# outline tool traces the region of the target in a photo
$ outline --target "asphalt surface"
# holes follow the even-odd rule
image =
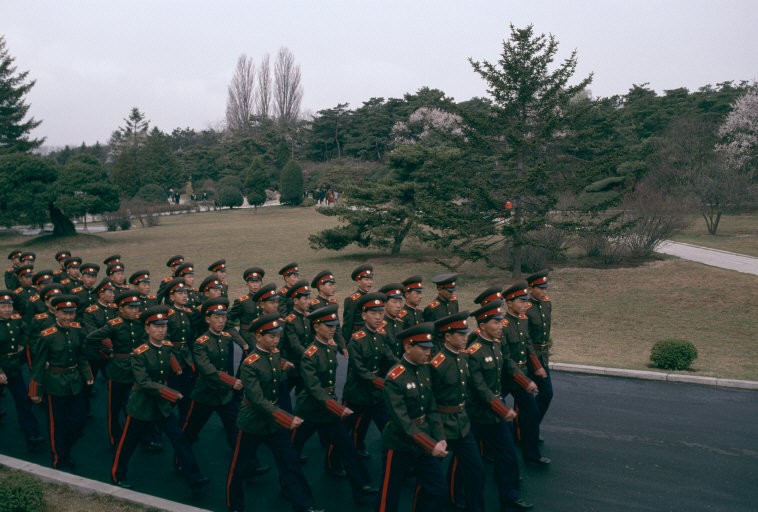
[[[758,423],[758,392],[675,383],[553,372],[555,400],[543,425],[544,454],[554,460],[547,470],[523,468],[523,496],[535,504],[535,510],[566,511],[755,511],[758,486],[758,441],[755,427]],[[211,510],[224,510],[224,485],[231,452],[225,444],[220,422],[212,417],[194,448],[202,470],[213,480],[202,496],[192,499],[181,476],[173,470],[169,448],[158,455],[137,450],[130,464],[130,476],[135,490]],[[75,446],[76,474],[108,483],[112,456],[104,431],[105,397],[104,387],[100,381],[92,418],[81,441]],[[323,455],[316,435],[305,448],[310,461],[303,466],[319,505],[331,510],[369,510],[373,507],[354,507],[347,481],[334,480],[322,472]],[[28,454],[18,428],[9,394],[2,399],[7,415],[0,423],[0,453],[48,466],[51,458],[45,450]],[[288,504],[280,494],[276,471],[252,479],[246,489],[247,509],[265,510],[288,509]],[[369,434],[369,449],[373,454],[368,469],[378,482],[380,471],[380,440],[373,426]],[[491,466],[487,492],[488,510],[497,510],[497,495],[492,483]],[[274,467],[267,448],[260,448],[259,457]],[[410,510],[410,486],[402,510]],[[40,408],[37,415],[44,426],[44,414]]]
[[[683,243],[674,242],[666,240],[660,243],[656,248],[656,252],[672,255],[685,259],[717,267],[724,268],[754,275],[758,275],[758,258],[750,256]]]

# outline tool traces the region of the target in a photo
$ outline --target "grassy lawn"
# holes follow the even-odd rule
[[[738,215],[726,215],[721,218],[716,236],[708,234],[704,219],[700,216],[693,218],[693,222],[689,228],[673,237],[675,241],[693,244],[758,257],[758,213]]]
[[[551,295],[554,301],[554,361],[648,370],[650,348],[659,339],[674,337],[693,341],[700,353],[693,370],[698,375],[758,380],[758,276],[752,276],[671,258],[654,261],[639,267],[615,269],[577,268],[570,263],[552,271]],[[143,268],[152,270],[155,282],[166,274],[165,261],[178,252],[197,265],[197,284],[204,278],[207,265],[220,258],[227,258],[231,296],[245,293],[242,270],[256,264],[267,271],[265,282],[282,283],[277,269],[291,261],[298,261],[304,278],[310,279],[322,269],[331,269],[337,277],[339,301],[355,289],[349,279],[350,271],[361,262],[373,262],[377,274],[376,289],[386,283],[400,281],[411,275],[422,274],[427,279],[446,270],[432,261],[440,253],[408,245],[397,258],[375,251],[350,248],[340,252],[311,250],[306,239],[310,233],[338,222],[309,208],[289,209],[272,206],[264,209],[227,211],[162,217],[160,226],[54,240],[47,237],[32,239],[15,235],[0,236],[0,248],[6,253],[16,247],[33,250],[38,256],[37,268],[54,267],[53,253],[65,247],[86,260],[100,263],[108,254],[121,253],[127,267],[127,275]],[[509,275],[493,271],[480,264],[462,267],[458,294],[462,309],[474,309],[472,300],[485,286],[509,283]],[[754,215],[745,219],[724,218],[719,237],[756,240],[758,229]],[[435,292],[427,286],[425,301],[432,301]],[[749,252],[735,246],[718,248],[740,252]],[[679,241],[701,243],[693,239]]]

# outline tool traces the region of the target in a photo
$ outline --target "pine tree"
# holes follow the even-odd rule
[[[35,84],[35,80],[27,80],[29,71],[17,72],[17,68],[14,64],[15,59],[9,54],[4,36],[0,36],[0,154],[8,154],[20,152],[25,153],[37,148],[44,142],[44,138],[40,139],[31,139],[28,134],[42,123],[32,117],[24,122],[30,106],[24,99],[26,95]]]

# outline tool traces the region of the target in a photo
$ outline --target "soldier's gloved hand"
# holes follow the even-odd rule
[[[442,458],[446,457],[448,454],[447,449],[447,445],[445,440],[440,440],[434,447],[432,451],[432,456]]]

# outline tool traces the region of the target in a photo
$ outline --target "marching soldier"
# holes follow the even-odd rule
[[[160,283],[157,291],[156,295],[160,300],[165,298],[165,291],[164,289],[167,283],[171,281],[175,276],[175,272],[178,266],[184,263],[184,257],[181,255],[174,255],[167,260],[166,265],[170,270],[169,275],[163,278]]]
[[[94,263],[86,263],[81,265],[80,270],[81,285],[72,289],[71,293],[75,295],[79,298],[79,310],[77,313],[78,320],[82,321],[84,312],[88,307],[97,303],[96,283],[98,274],[100,270],[100,266]]]
[[[227,274],[226,259],[221,259],[216,261],[209,265],[208,270],[221,284],[221,297],[228,297],[228,284],[226,280]]]
[[[386,343],[397,359],[401,358],[403,351],[402,346],[396,337],[396,333],[404,329],[404,318],[407,314],[403,315],[404,301],[403,291],[404,285],[397,283],[393,283],[383,286],[379,291],[385,295],[384,325],[382,326],[386,333]]]
[[[103,264],[107,266],[112,264],[121,262],[121,255],[117,254],[115,254],[107,257],[103,260]]]
[[[33,403],[41,403],[43,392],[47,397],[47,405],[52,455],[52,465],[54,469],[74,468],[75,464],[71,456],[71,450],[81,435],[86,422],[88,406],[83,387],[94,382],[85,354],[86,346],[80,334],[80,325],[74,321],[77,309],[77,300],[75,296],[61,295],[53,298],[51,302],[55,311],[56,323],[42,332],[33,360],[32,374],[29,386],[29,395]]]
[[[204,334],[196,339],[193,348],[193,353],[198,375],[192,391],[192,400],[186,420],[182,429],[190,442],[195,442],[199,433],[214,411],[219,417],[225,430],[227,443],[233,450],[237,435],[236,425],[237,413],[237,402],[233,401],[233,390],[242,390],[242,382],[228,372],[228,361],[233,336],[225,330],[228,306],[228,298],[218,297],[206,301],[202,307],[202,313],[208,327]]]
[[[53,297],[64,294],[63,286],[58,283],[51,283],[43,287],[39,295],[39,299],[32,304],[43,306],[44,310],[38,308],[33,311],[40,311],[29,318],[25,318],[26,336],[26,360],[30,368],[32,367],[33,357],[36,352],[39,339],[40,339],[41,331],[55,324],[55,310],[52,305],[51,301]]]
[[[291,311],[293,306],[288,294],[290,289],[299,279],[300,274],[298,265],[296,262],[292,262],[281,268],[278,273],[281,275],[285,283],[285,285],[278,291],[281,298],[279,306],[279,313],[282,318],[286,317]]]
[[[432,277],[431,281],[436,285],[437,291],[437,296],[423,311],[423,318],[425,322],[434,321],[444,317],[458,313],[459,309],[457,298],[454,294],[456,290],[456,286],[457,274],[442,274]]]
[[[22,265],[28,264],[33,266],[36,260],[36,255],[35,253],[30,251],[25,251],[27,252],[22,252],[19,257],[21,266]]]
[[[528,333],[528,321],[525,312],[528,305],[528,297],[527,282],[520,281],[503,291],[503,295],[507,306],[507,310],[505,318],[508,322],[503,331],[503,341],[510,357],[527,377],[528,383],[526,387],[510,381],[510,391],[513,396],[517,408],[519,412],[518,425],[519,440],[525,462],[536,465],[545,466],[550,464],[551,460],[540,453],[539,442],[539,424],[540,414],[536,399],[539,389],[535,381],[539,379],[544,379],[547,375],[532,348]]]
[[[281,408],[278,399],[280,383],[284,377],[281,367],[286,364],[277,348],[282,332],[282,325],[278,312],[260,316],[248,327],[255,338],[253,351],[244,361],[241,367],[241,380],[243,384],[244,394],[237,422],[239,431],[227,481],[227,508],[231,511],[244,511],[244,495],[243,484],[246,463],[255,453],[260,444],[265,443],[270,449],[279,469],[279,478],[295,512],[316,512],[312,492],[302,472],[300,462],[290,440],[290,431],[296,429],[303,423],[302,419]]]
[[[133,273],[129,278],[128,282],[139,292],[140,296],[141,312],[143,312],[149,308],[158,304],[158,297],[150,294],[151,286],[150,272],[147,270],[141,270]]]
[[[252,321],[260,315],[256,301],[252,300],[252,296],[261,288],[262,280],[265,275],[265,271],[258,267],[252,267],[247,269],[243,273],[243,277],[248,289],[248,293],[235,299],[228,313],[228,321],[231,323],[237,323],[239,327],[239,331],[243,338],[251,345],[254,341],[254,337],[249,330]]]
[[[181,393],[167,386],[165,381],[169,375],[181,371],[170,342],[165,341],[168,306],[155,306],[141,314],[140,320],[143,324],[147,342],[133,349],[131,369],[134,388],[129,398],[127,408],[127,417],[114,459],[111,472],[113,482],[123,488],[131,488],[132,484],[128,477],[128,463],[137,445],[144,435],[153,431],[157,427],[169,438],[175,451],[179,466],[187,479],[193,493],[197,492],[209,483],[209,478],[203,476],[200,471],[189,442],[181,431],[178,420],[173,410],[174,404],[182,397]]]
[[[535,382],[539,389],[537,400],[541,422],[548,409],[553,396],[553,391],[549,368],[549,358],[551,323],[552,303],[547,294],[548,285],[548,271],[543,270],[532,275],[527,278],[530,306],[526,311],[529,329],[529,336],[534,351],[539,361],[546,373],[546,377],[542,378],[536,377]]]
[[[82,315],[82,334],[85,338],[92,332],[102,327],[110,320],[115,319],[118,315],[118,308],[114,302],[115,295],[113,283],[107,278],[101,281],[95,288],[94,291],[97,297],[95,304],[86,307]],[[93,374],[93,380],[97,379],[98,374],[103,374],[108,361],[107,357],[104,353],[100,353],[90,350],[87,355],[91,370]],[[94,387],[89,388],[89,395],[92,396],[94,392]]]
[[[10,266],[6,269],[4,277],[6,289],[15,290],[19,285],[16,269],[21,265],[20,261],[20,257],[22,253],[20,250],[12,250],[8,255],[8,259],[10,262]]]
[[[435,330],[442,335],[443,343],[441,349],[430,362],[432,388],[437,404],[437,411],[440,415],[448,448],[453,454],[448,470],[450,493],[454,506],[470,511],[484,511],[484,487],[486,476],[478,445],[471,430],[471,425],[466,408],[470,375],[465,350],[468,331],[467,312],[461,312],[435,321]],[[461,481],[463,485],[455,485]],[[463,490],[462,497],[459,490]]]
[[[35,290],[35,294],[28,298],[26,307],[26,311],[19,312],[22,316],[27,326],[29,326],[33,316],[39,313],[47,311],[47,307],[41,299],[40,293],[45,286],[53,282],[51,270],[43,270],[35,273],[32,277],[32,285]]]
[[[474,299],[474,303],[482,307],[494,301],[502,301],[501,286],[493,286],[487,288]],[[471,345],[475,340],[481,329],[477,328],[470,332],[467,341],[467,346]]]
[[[373,266],[370,264],[364,264],[355,268],[351,274],[351,279],[356,282],[358,287],[357,291],[344,300],[343,315],[342,332],[345,339],[349,340],[354,332],[362,328],[363,322],[360,311],[356,308],[357,302],[362,296],[371,291],[373,286],[374,278]]]
[[[423,322],[423,308],[421,308],[421,303],[423,296],[423,276],[417,275],[408,278],[402,282],[403,286],[403,294],[405,299],[405,303],[403,309],[399,315],[403,321],[403,329],[409,328]]]
[[[40,434],[40,428],[36,418],[33,413],[31,403],[27,394],[27,385],[22,374],[19,356],[24,350],[25,327],[21,315],[14,311],[14,293],[4,289],[0,293],[0,389],[8,388],[14,401],[17,414],[17,420],[27,442],[27,446],[30,451],[41,444],[43,440]]]
[[[288,292],[293,304],[292,312],[284,320],[284,340],[281,344],[281,357],[294,365],[282,381],[282,387],[279,399],[280,407],[292,413],[292,403],[290,397],[290,393],[293,388],[302,389],[302,381],[299,370],[301,361],[305,347],[309,346],[313,339],[312,335],[311,324],[307,317],[309,311],[311,290],[306,280],[299,280],[291,286]]]
[[[33,265],[28,264],[24,264],[16,268],[16,273],[18,280],[19,286],[13,291],[16,296],[17,310],[25,313],[28,309],[30,299],[38,292],[33,286],[32,278],[34,271]]]
[[[379,431],[383,431],[389,417],[386,405],[383,399],[384,377],[386,370],[395,365],[398,360],[387,343],[387,334],[382,326],[384,317],[386,295],[382,293],[367,293],[358,300],[356,307],[361,312],[364,323],[361,329],[354,333],[348,346],[349,353],[347,379],[344,387],[343,398],[346,406],[353,410],[348,420],[356,450],[361,457],[366,458],[370,456],[366,449],[365,437],[372,420]]]
[[[103,326],[89,333],[86,339],[90,347],[94,352],[105,355],[109,361],[106,367],[106,374],[108,378],[108,407],[107,418],[108,436],[110,444],[115,447],[121,437],[122,427],[120,416],[126,405],[130,391],[134,383],[131,367],[131,355],[133,350],[141,345],[144,335],[143,324],[140,320],[140,293],[136,290],[129,290],[121,293],[117,296],[118,316],[108,322]]]
[[[166,299],[166,304],[169,308],[166,339],[173,345],[174,352],[182,371],[168,376],[167,382],[170,387],[182,394],[182,398],[178,400],[178,408],[180,424],[184,425],[191,403],[191,395],[194,379],[195,367],[193,353],[193,345],[196,338],[193,325],[193,319],[194,311],[188,307],[188,289],[183,278],[175,278],[164,285],[164,295]]]
[[[307,440],[318,430],[321,439],[334,447],[337,458],[343,466],[352,488],[354,500],[359,503],[367,496],[376,495],[377,489],[371,486],[369,474],[359,458],[342,421],[354,411],[338,403],[336,395],[337,345],[332,339],[338,323],[336,304],[309,313],[308,318],[312,324],[315,335],[314,341],[304,352],[300,369],[304,384],[303,390],[298,394],[294,414],[304,420],[295,433],[292,441],[299,456]]]
[[[310,312],[327,306],[338,303],[335,297],[336,289],[336,280],[333,274],[330,270],[323,270],[314,277],[311,283],[311,287],[318,291],[317,296],[311,301],[310,308]],[[343,356],[348,357],[348,353],[344,336],[343,336],[341,327],[338,325],[335,333],[334,340],[337,344],[340,352]]]
[[[201,304],[202,300],[200,292],[194,287],[195,278],[194,267],[193,263],[189,262],[184,262],[176,267],[174,276],[183,278],[188,291],[188,300],[187,307],[195,308]]]
[[[73,293],[72,290],[82,286],[81,273],[82,257],[69,257],[64,260],[65,272],[60,281],[67,293]]]
[[[400,492],[411,470],[415,471],[417,479],[415,505],[415,511],[436,511],[445,509],[447,487],[440,460],[448,454],[443,428],[432,389],[428,363],[433,345],[434,324],[422,323],[398,333],[398,337],[403,345],[404,353],[398,364],[391,369],[385,381],[384,395],[391,417],[383,432],[383,446],[386,451],[383,458],[384,468],[382,490],[377,508],[378,512],[394,512],[399,510]]]
[[[55,282],[60,282],[60,280],[64,278],[66,273],[65,265],[64,260],[72,256],[71,252],[67,250],[60,250],[54,256],[60,267],[53,272],[53,278]]]
[[[107,264],[106,271],[106,275],[112,282],[116,290],[117,295],[124,292],[129,291],[130,288],[126,282],[125,273],[125,267],[123,263],[119,261],[114,261],[111,263]],[[112,260],[113,256],[105,259],[107,261]]]
[[[503,401],[505,390],[502,383],[503,379],[518,379],[524,382],[525,378],[509,358],[507,352],[503,353],[501,340],[504,322],[502,300],[493,300],[472,313],[478,324],[478,332],[474,341],[467,350],[470,374],[468,411],[476,440],[483,448],[483,454],[494,461],[494,475],[502,511],[507,511],[531,509],[532,505],[521,498],[520,491],[519,464],[512,433],[509,425],[516,417],[516,413],[507,407]]]

